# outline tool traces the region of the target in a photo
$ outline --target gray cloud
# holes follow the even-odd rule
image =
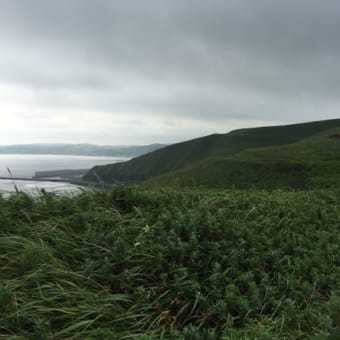
[[[200,0],[149,0],[145,2],[129,0],[123,2],[102,0],[2,0],[0,4],[0,88],[8,90],[14,99],[1,109],[3,115],[16,115],[16,120],[28,115],[41,122],[40,128],[53,129],[48,123],[48,117],[58,115],[64,118],[69,134],[60,130],[56,131],[55,140],[84,141],[112,143],[137,143],[157,141],[176,141],[207,133],[228,131],[234,127],[311,120],[337,117],[340,106],[338,95],[340,88],[340,46],[338,39],[340,32],[340,3],[332,0],[291,0],[276,2],[265,0],[204,1]],[[91,126],[77,127],[82,116],[91,115],[103,123],[96,126],[98,132],[90,131]],[[41,141],[47,137],[38,132],[34,126],[27,125],[27,137]],[[118,122],[120,138],[110,130],[116,126],[111,121]],[[38,115],[45,117],[44,123]],[[138,131],[131,135],[131,129]]]

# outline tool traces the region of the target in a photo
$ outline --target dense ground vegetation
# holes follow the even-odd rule
[[[46,193],[35,199],[19,192],[6,199],[0,197],[0,337],[16,339],[66,339],[130,339],[324,339],[336,337],[340,319],[339,267],[340,263],[340,191],[332,190],[297,192],[280,191],[194,190],[190,191],[152,190],[117,185],[112,191],[85,192],[75,197],[59,197]]]

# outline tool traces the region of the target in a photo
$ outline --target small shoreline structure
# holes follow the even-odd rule
[[[83,188],[101,190],[111,190],[113,185],[102,182],[94,182],[83,180],[83,176],[90,170],[88,169],[63,169],[59,170],[37,171],[35,172],[34,176],[28,177],[24,177],[14,176],[9,168],[8,170],[9,176],[0,176],[0,180],[11,181],[16,189],[16,182],[27,182],[46,183],[47,186],[49,183],[71,185],[78,186],[79,188]],[[15,190],[18,191],[18,189]]]
[[[94,182],[83,180],[83,176],[91,169],[64,169],[62,170],[40,171],[36,171],[34,177],[33,175],[32,180],[41,181],[60,182],[64,182],[80,186],[97,189],[112,189],[112,184],[101,182]]]
[[[36,171],[34,176],[31,178],[36,179],[81,179],[90,169],[86,168],[88,169],[68,169],[56,170],[40,171]]]

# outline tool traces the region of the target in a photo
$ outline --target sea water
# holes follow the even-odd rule
[[[6,155],[0,155],[0,177],[10,177],[8,170],[9,168],[13,177],[20,178],[31,178],[38,171],[43,171],[81,169],[89,169],[96,165],[102,165],[115,163],[128,160],[128,157],[100,157],[84,156],[62,155],[19,155],[10,154]],[[30,192],[37,192],[42,189],[49,191],[63,191],[68,192],[76,191],[79,187],[67,183],[53,182],[26,181],[0,180],[0,192],[7,193],[15,191],[15,186],[19,190]]]

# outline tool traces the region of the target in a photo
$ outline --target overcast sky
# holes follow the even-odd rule
[[[143,144],[155,142],[171,143],[217,132],[227,132],[235,128],[307,121],[340,117],[340,1],[321,0],[143,0],[0,0],[0,144],[44,142],[57,142],[111,144]]]

